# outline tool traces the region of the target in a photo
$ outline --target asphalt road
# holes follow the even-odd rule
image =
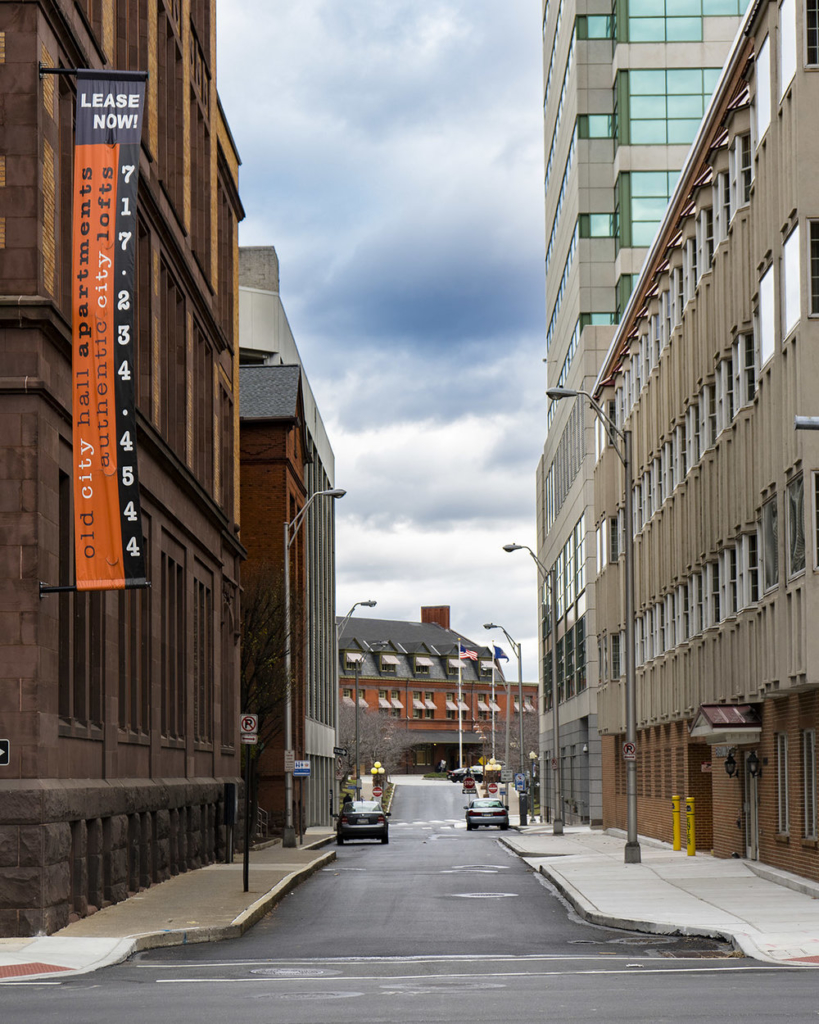
[[[728,955],[727,947],[712,941],[653,937],[590,926],[578,920],[544,881],[500,843],[495,828],[466,833],[463,818],[464,797],[459,786],[441,782],[401,786],[394,805],[389,846],[364,841],[339,847],[337,862],[313,876],[240,940],[147,952],[122,965],[69,981],[2,986],[2,1021],[83,1024],[161,1020],[194,1024],[228,1021],[273,1024],[328,1024],[342,1019],[369,1024],[459,1024],[597,1021],[652,1022],[817,1021],[819,974],[809,970],[772,968]]]

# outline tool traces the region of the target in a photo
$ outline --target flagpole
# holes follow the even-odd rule
[[[461,706],[462,702],[462,666],[463,660],[461,657],[461,648],[462,642],[460,636],[458,639],[458,720],[459,742],[459,768],[463,768],[463,723]]]
[[[492,761],[494,761],[494,658],[492,658]]]

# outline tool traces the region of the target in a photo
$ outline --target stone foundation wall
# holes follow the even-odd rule
[[[54,933],[77,917],[82,917],[178,874],[225,858],[224,783],[241,780],[198,779],[194,780],[117,780],[109,783],[79,780],[14,780],[0,784],[0,938]]]

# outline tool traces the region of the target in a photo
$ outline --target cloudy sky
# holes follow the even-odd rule
[[[504,635],[482,629],[485,621],[499,622],[523,648],[524,677],[536,679],[536,571],[527,554],[502,552],[504,542],[535,545],[535,470],[545,434],[542,147],[541,0],[219,0],[218,90],[242,159],[240,186],[247,217],[240,229],[240,245],[274,245],[279,255],[282,298],[335,452],[337,484],[349,492],[338,505],[338,611],[343,615],[356,600],[377,599],[377,617],[418,620],[421,605],[450,604],[453,628],[481,643]]]

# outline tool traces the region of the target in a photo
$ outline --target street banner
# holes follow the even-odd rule
[[[146,585],[136,446],[134,337],[136,214],[137,186],[146,72],[78,70],[77,75],[73,232],[73,363],[72,367],[73,419],[73,482],[76,578],[77,590],[121,589]]]

